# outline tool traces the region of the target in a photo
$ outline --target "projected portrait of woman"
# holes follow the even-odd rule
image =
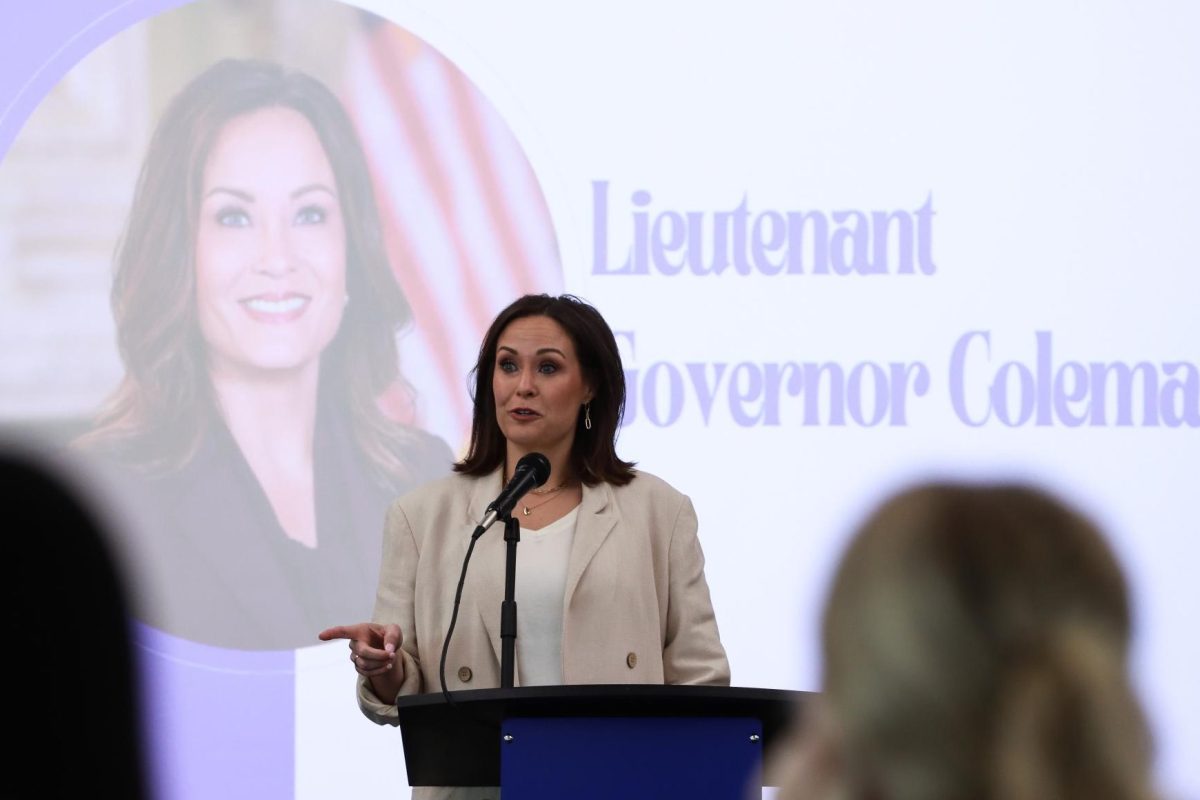
[[[330,89],[304,73],[255,60],[222,60],[202,73],[174,97],[153,133],[116,258],[112,302],[125,376],[80,446],[102,460],[127,502],[133,551],[147,576],[147,622],[168,633],[202,643],[240,649],[286,649],[310,643],[315,631],[371,609],[385,507],[401,491],[447,472],[452,456],[444,440],[384,415],[377,400],[400,379],[396,337],[412,315],[386,254],[367,162],[348,115]]]

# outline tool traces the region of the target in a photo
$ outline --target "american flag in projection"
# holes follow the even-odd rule
[[[528,161],[504,120],[464,74],[436,50],[403,29],[364,12],[360,43],[350,45],[343,96],[365,147],[374,178],[389,255],[401,285],[413,307],[415,323],[401,341],[401,370],[415,391],[415,399],[399,393],[383,400],[391,411],[444,438],[458,452],[465,446],[471,411],[468,373],[475,361],[484,331],[497,312],[519,295],[531,292],[562,292],[562,266],[547,204]]]

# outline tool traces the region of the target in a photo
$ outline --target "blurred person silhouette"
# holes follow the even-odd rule
[[[223,60],[200,74],[171,100],[152,137],[116,259],[112,303],[125,376],[91,430],[76,443],[99,460],[130,521],[133,552],[153,582],[147,589],[145,620],[162,631],[205,644],[242,649],[286,649],[311,643],[313,631],[369,613],[379,569],[384,512],[393,496],[448,472],[453,455],[441,439],[384,415],[378,398],[400,382],[396,336],[412,315],[386,255],[367,162],[350,120],[335,95],[314,77],[260,60]]]
[[[822,638],[823,686],[817,708],[808,709],[791,741],[776,751],[769,766],[781,782],[778,800],[1147,800],[1156,796],[1152,783],[1150,734],[1127,672],[1132,622],[1128,587],[1116,557],[1094,522],[1041,489],[1018,485],[925,484],[900,493],[883,504],[863,525],[840,561],[824,611]]]
[[[87,797],[102,787],[107,795],[135,800],[149,797],[144,753],[142,705],[130,626],[127,574],[107,528],[81,483],[68,472],[69,463],[54,463],[26,448],[7,443],[0,452],[0,490],[11,521],[0,546],[5,570],[3,607],[13,635],[21,629],[35,634],[28,645],[37,661],[72,663],[84,680],[66,707],[48,707],[45,693],[14,691],[4,717],[6,760],[9,765],[0,781],[0,797]]]

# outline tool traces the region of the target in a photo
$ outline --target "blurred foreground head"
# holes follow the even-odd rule
[[[1099,531],[1088,519],[1042,491],[1022,486],[926,485],[893,497],[871,516],[853,540],[836,574],[823,621],[825,730],[839,797],[896,800],[1093,800],[1151,798],[1149,735],[1128,677],[1131,614],[1128,589],[1119,564]]]
[[[9,524],[0,542],[0,562],[5,570],[0,597],[8,623],[13,672],[2,724],[8,768],[0,779],[0,797],[80,797],[101,794],[133,800],[150,796],[142,724],[142,702],[132,634],[125,571],[75,468],[27,447],[8,444],[0,434],[0,501],[10,513]]]

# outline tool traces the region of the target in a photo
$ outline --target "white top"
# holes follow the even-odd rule
[[[516,586],[514,592],[517,609],[516,658],[519,685],[562,685],[562,649],[563,609],[569,556],[575,532],[579,510],[578,506],[562,518],[538,530],[522,530],[517,550]]]

